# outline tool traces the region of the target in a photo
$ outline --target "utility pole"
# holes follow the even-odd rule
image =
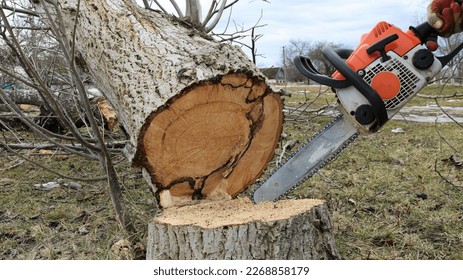
[[[285,90],[287,86],[287,70],[286,55],[285,46],[283,46],[283,59],[284,73],[284,77],[285,81],[284,86],[285,84]]]

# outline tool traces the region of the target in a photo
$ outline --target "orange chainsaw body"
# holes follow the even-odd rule
[[[376,42],[393,34],[397,34],[399,38],[385,47],[386,52],[392,51],[401,57],[405,56],[412,49],[421,44],[420,40],[410,29],[405,32],[393,25],[383,21],[377,24],[371,31],[372,32],[363,35],[358,46],[346,61],[346,63],[350,68],[356,72],[364,69],[374,61],[381,57],[381,55],[378,51],[371,54],[367,54],[367,48]],[[371,84],[372,88],[376,91],[383,100],[394,98],[398,93],[400,89],[400,82],[397,76],[389,72],[381,72],[375,76]],[[332,76],[333,78],[341,80],[345,78],[337,71]]]

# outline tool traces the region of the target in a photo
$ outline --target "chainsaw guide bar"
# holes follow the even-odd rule
[[[357,138],[359,134],[357,128],[350,122],[340,115],[318,132],[286,160],[281,166],[271,173],[268,179],[256,188],[252,194],[252,198],[255,203],[267,201],[275,201],[299,186],[300,183],[316,174],[319,170],[335,159],[349,144]]]

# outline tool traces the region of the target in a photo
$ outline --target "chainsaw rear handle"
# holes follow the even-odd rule
[[[427,41],[432,40],[437,41],[438,35],[438,31],[431,26],[428,22],[425,22],[415,27],[411,26],[410,27],[409,29],[413,31],[413,32],[420,40],[422,44],[425,44]],[[463,48],[463,43],[460,44],[460,45],[456,47],[453,51],[448,54],[444,56],[439,57],[435,57],[441,62],[442,67],[446,66]]]
[[[410,26],[409,28],[415,35],[415,36],[419,38],[422,44],[425,44],[427,41],[432,40],[437,42],[438,36],[438,31],[431,26],[428,22],[424,22],[416,26]]]

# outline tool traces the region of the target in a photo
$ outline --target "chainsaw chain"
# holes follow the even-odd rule
[[[343,145],[338,148],[332,153],[322,162],[310,171],[304,178],[300,179],[298,183],[275,199],[272,201],[274,202],[280,199],[291,192],[299,186],[306,180],[310,178],[314,175],[324,167],[334,160],[342,151],[346,149],[349,144],[351,143],[358,137],[359,133],[357,132],[344,142]],[[342,114],[337,116],[329,123],[316,133],[288,157],[288,158],[269,174],[267,178],[270,178],[275,173],[286,163],[299,152],[307,146],[310,142],[321,134],[326,130],[332,126],[337,120],[343,117]],[[258,188],[264,184],[267,180],[259,183],[257,187],[253,191],[251,194],[252,199],[254,202],[254,194]]]

